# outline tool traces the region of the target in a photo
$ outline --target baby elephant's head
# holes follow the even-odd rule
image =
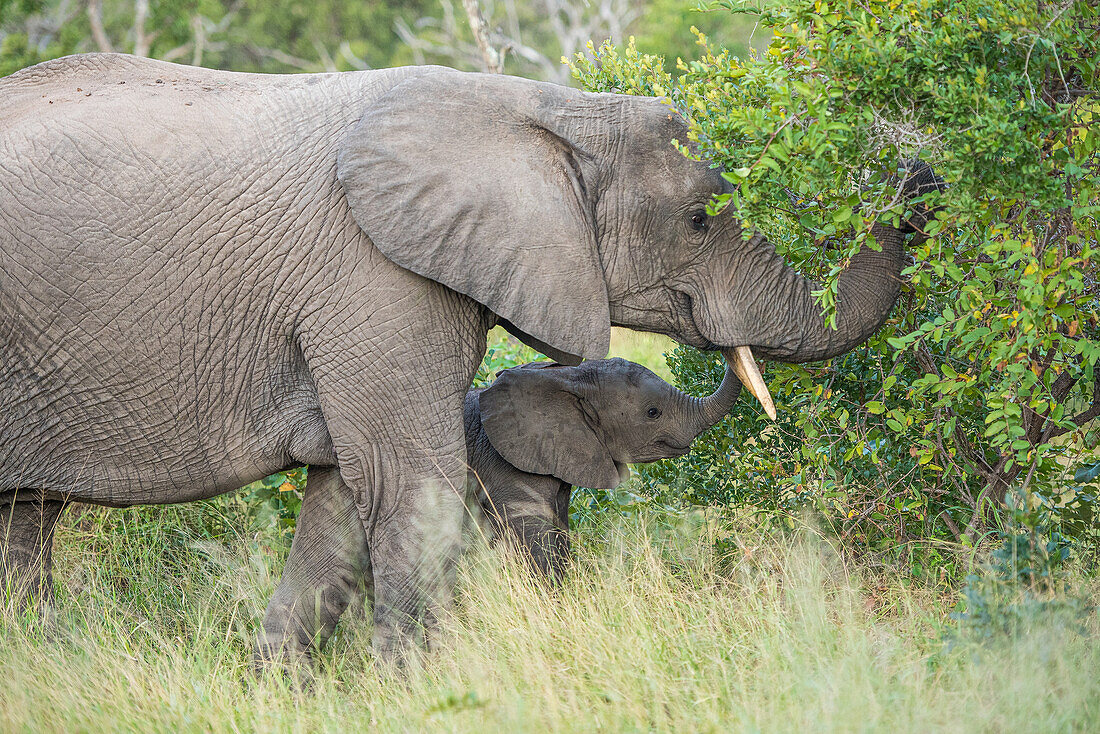
[[[741,384],[728,365],[721,385],[713,395],[696,399],[674,388],[643,366],[618,358],[588,361],[574,367],[548,363],[534,363],[506,370],[479,398],[482,423],[488,440],[504,459],[522,471],[553,476],[574,485],[592,488],[614,488],[630,474],[627,464],[648,462],[686,454],[693,439],[727,414],[738,397]]]

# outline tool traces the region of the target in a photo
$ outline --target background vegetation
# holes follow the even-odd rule
[[[110,50],[223,69],[269,72],[332,71],[433,63],[480,71],[483,63],[461,0],[376,0],[299,2],[295,0],[0,0],[0,76],[46,59],[72,53]],[[505,49],[505,72],[567,83],[571,73],[559,60],[582,50],[590,39],[619,42],[634,34],[647,48],[674,61],[679,56],[692,59],[700,53],[688,29],[695,24],[734,49],[744,49],[754,23],[725,13],[700,13],[684,0],[491,0],[480,4],[487,21],[492,45]]]
[[[579,562],[561,592],[541,590],[505,552],[480,548],[465,558],[458,603],[443,647],[403,682],[375,672],[368,655],[369,622],[348,621],[323,656],[317,687],[305,696],[278,678],[245,684],[252,636],[289,546],[306,470],[277,475],[233,495],[183,507],[71,512],[56,541],[60,615],[48,632],[8,607],[0,617],[0,729],[335,729],[372,724],[389,729],[653,729],[1062,731],[1100,728],[1097,515],[1100,319],[1094,266],[1099,199],[1096,79],[1100,33],[1095,0],[1048,3],[978,0],[769,0],[757,6],[721,0],[706,14],[679,0],[496,0],[482,3],[488,48],[503,55],[504,71],[607,90],[665,96],[691,120],[690,142],[725,168],[738,193],[717,202],[769,234],[789,259],[822,281],[822,307],[832,309],[836,275],[875,222],[904,214],[893,185],[897,160],[920,155],[949,182],[930,241],[916,252],[894,317],[866,347],[828,363],[767,369],[780,420],[772,424],[746,399],[685,458],[639,468],[636,480],[618,492],[577,491],[572,505]],[[187,0],[0,0],[0,75],[63,53],[111,49],[242,71],[324,71],[425,62],[480,69],[485,59],[459,2]],[[613,350],[700,394],[711,390],[722,372],[716,359],[653,337],[615,331]],[[539,355],[494,331],[479,380]]]

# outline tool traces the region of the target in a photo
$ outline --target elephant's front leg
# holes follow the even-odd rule
[[[452,598],[464,516],[466,464],[463,398],[485,351],[485,336],[493,317],[470,299],[380,260],[356,260],[345,282],[332,290],[346,296],[329,302],[300,332],[300,343],[316,389],[343,483],[348,486],[368,544],[373,586],[375,655],[384,661],[400,663],[418,644],[431,645],[438,620]]]
[[[272,663],[285,663],[303,670],[308,669],[311,653],[327,641],[369,569],[367,540],[356,506],[354,495],[335,467],[310,467],[306,490],[289,556],[281,582],[267,607],[255,654],[255,665],[259,670]]]
[[[319,365],[313,369],[327,426],[334,446],[341,480],[349,493],[367,543],[372,577],[374,609],[374,649],[377,656],[386,662],[402,662],[407,652],[432,644],[432,632],[452,596],[465,512],[465,438],[462,419],[462,397],[480,355],[471,354],[461,374],[444,381],[414,367],[430,362],[422,354],[381,366],[363,358],[360,369],[349,369],[343,361],[338,372]]]
[[[554,477],[524,473],[513,470],[504,475],[511,481],[507,485],[493,488],[498,497],[488,496],[482,501],[486,510],[502,537],[514,540],[535,574],[556,584],[562,582],[570,560],[569,521],[569,505],[572,486]]]

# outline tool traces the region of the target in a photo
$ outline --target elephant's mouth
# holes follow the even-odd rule
[[[695,312],[694,300],[689,293],[677,292],[681,310],[686,313],[686,318],[681,317],[681,322],[691,325],[690,332],[684,331],[684,343],[704,351],[720,350],[723,356],[733,369],[743,385],[760,403],[767,415],[774,421],[777,416],[775,407],[750,346],[720,347],[703,334],[698,324]],[[694,337],[698,339],[698,344],[690,340]]]
[[[690,451],[691,443],[680,445],[665,441],[661,441],[662,444],[666,451],[673,452],[678,456],[686,455]]]
[[[695,301],[689,293],[682,291],[675,291],[675,299],[674,308],[678,323],[674,334],[669,335],[687,345],[703,351],[714,351],[720,347],[704,335],[697,322],[695,310]]]
[[[691,443],[684,445],[677,444],[664,440],[658,440],[650,450],[641,453],[633,458],[634,463],[647,463],[664,459],[685,456],[691,451]]]

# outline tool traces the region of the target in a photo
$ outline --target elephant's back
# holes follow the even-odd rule
[[[131,104],[142,99],[145,103],[158,98],[171,98],[181,104],[200,102],[203,98],[229,94],[245,96],[313,86],[332,82],[355,74],[310,74],[288,75],[231,72],[190,66],[116,53],[92,53],[62,57],[28,67],[0,80],[0,111],[0,131],[28,115],[62,118],[68,113],[93,109],[109,100],[121,100]]]
[[[318,211],[340,209],[333,200],[343,198],[335,177],[336,149],[345,130],[355,123],[368,100],[417,70],[409,69],[325,74],[273,75],[222,72],[118,54],[88,54],[52,60],[0,79],[0,229],[0,259],[51,243],[89,264],[104,263],[110,270],[137,251],[186,260],[206,249],[225,250],[224,241],[271,240],[298,228]]]
[[[267,95],[275,105],[283,98],[300,93],[315,97],[315,105],[324,103],[326,96],[333,105],[345,102],[347,93],[361,99],[382,92],[410,76],[426,73],[438,67],[406,67],[369,71],[295,74],[271,74],[225,71],[185,65],[116,53],[91,53],[67,56],[39,63],[0,79],[0,134],[29,115],[39,119],[62,119],[69,115],[79,117],[102,106],[148,104],[158,107],[160,102],[201,108],[205,105],[232,102],[247,106],[249,100],[257,100]]]

